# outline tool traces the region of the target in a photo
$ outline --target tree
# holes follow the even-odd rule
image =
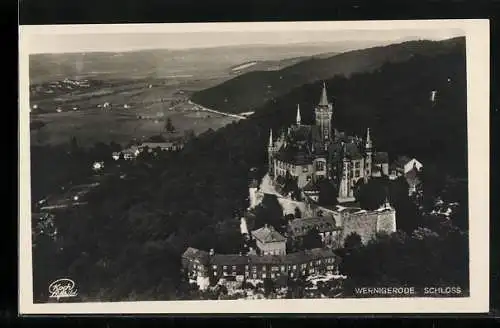
[[[279,231],[284,223],[283,216],[283,209],[277,199],[276,195],[266,194],[265,195],[261,203],[255,209],[255,228],[257,229],[267,224],[272,226]]]
[[[362,241],[361,237],[358,233],[354,232],[353,232],[349,234],[344,241],[344,248],[351,250],[352,249],[357,248],[362,246]]]
[[[303,248],[308,249],[321,248],[323,245],[318,229],[314,228],[308,231],[303,237]]]
[[[360,205],[363,209],[374,210],[378,208],[382,205],[385,200],[387,196],[387,189],[388,181],[384,178],[372,178],[365,184],[359,185],[358,198]]]
[[[322,180],[318,182],[319,194],[319,198],[318,203],[321,205],[336,205],[337,203],[337,198],[338,192],[334,185],[331,182],[327,180]]]
[[[175,128],[170,117],[168,117],[165,124],[165,131],[169,133],[171,133],[175,132],[176,129]]]

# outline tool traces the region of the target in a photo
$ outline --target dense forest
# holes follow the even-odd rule
[[[335,76],[343,76],[348,77],[353,74],[377,71],[384,63],[394,63],[405,62],[415,56],[426,56],[433,57],[439,55],[465,50],[465,37],[460,37],[442,41],[408,41],[402,43],[351,51],[324,58],[312,58],[277,71],[255,71],[244,74],[218,85],[195,93],[192,97],[193,101],[206,107],[231,113],[240,113],[249,111],[260,110],[265,103],[276,99],[305,84],[320,80],[328,80]]]
[[[221,253],[234,252],[240,240],[238,217],[248,205],[248,181],[252,167],[258,176],[263,176],[267,160],[266,149],[270,128],[277,130],[294,122],[296,103],[301,103],[303,122],[312,121],[312,109],[320,97],[321,82],[303,86],[259,109],[251,118],[233,123],[217,131],[210,130],[188,142],[182,152],[156,159],[144,158],[127,168],[128,179],[111,178],[90,196],[89,205],[57,215],[56,220],[61,238],[55,243],[38,244],[34,251],[34,284],[36,301],[45,301],[47,286],[56,277],[71,277],[78,285],[81,300],[131,300],[174,299],[179,297],[181,278],[179,274],[180,255],[188,245],[205,249],[212,248]],[[433,56],[414,56],[405,63],[387,63],[374,72],[335,78],[327,81],[329,96],[335,99],[333,125],[341,130],[362,135],[368,126],[372,128],[374,143],[378,149],[389,152],[391,156],[405,154],[416,157],[439,176],[466,177],[467,168],[465,50]],[[53,169],[79,172],[79,168],[63,169],[66,163],[79,163],[88,168],[87,162],[80,159],[65,162],[52,155],[57,150],[43,147],[32,153],[32,180],[38,186]],[[447,248],[432,249],[421,243],[411,243],[412,256],[419,256],[423,267],[412,268],[416,276],[431,268],[424,265],[429,252],[446,252],[436,257],[433,265],[441,264],[445,272],[450,264],[455,268],[457,263],[438,261],[447,256],[458,258],[459,266],[467,265],[466,257],[457,256],[458,250]],[[398,275],[402,271],[394,269],[374,276]],[[64,158],[80,151],[76,142],[72,141],[74,151],[60,156]],[[431,90],[438,90],[436,101],[430,102]]]

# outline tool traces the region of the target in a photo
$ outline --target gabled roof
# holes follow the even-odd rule
[[[248,257],[244,255],[232,254],[215,254],[210,257],[210,264],[213,265],[240,265],[247,264],[248,262]]]
[[[411,161],[411,158],[407,156],[400,156],[394,161],[393,165],[396,167],[402,167],[407,164],[407,163]]]
[[[268,225],[256,230],[252,231],[252,236],[258,240],[263,243],[282,242],[286,241],[286,238],[276,231],[274,227]]]
[[[209,256],[208,252],[194,248],[190,247],[188,247],[186,251],[183,253],[182,258],[185,258],[191,260],[197,260],[201,263],[205,263],[204,264],[208,263],[209,257]]]

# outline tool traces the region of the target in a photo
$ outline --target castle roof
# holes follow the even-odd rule
[[[320,99],[318,106],[327,106],[329,105],[327,95],[326,86],[323,82],[323,87]]]
[[[363,158],[363,156],[357,144],[353,142],[351,142],[345,144],[346,157],[352,160],[357,160]]]
[[[196,260],[200,262],[205,264],[208,263],[209,257],[209,255],[206,251],[190,247],[188,247],[186,251],[183,253],[182,258],[188,259],[191,260]]]
[[[276,231],[274,227],[270,226],[267,225],[259,229],[252,231],[252,236],[256,239],[263,243],[283,242],[286,241],[286,238]]]
[[[301,165],[308,164],[312,163],[312,157],[307,148],[303,147],[298,147],[293,145],[281,149],[276,156],[280,161],[297,165]]]

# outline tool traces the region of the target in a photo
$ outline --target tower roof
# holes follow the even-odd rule
[[[318,106],[327,106],[329,105],[327,95],[326,86],[324,82],[323,83],[323,87],[322,92]]]

